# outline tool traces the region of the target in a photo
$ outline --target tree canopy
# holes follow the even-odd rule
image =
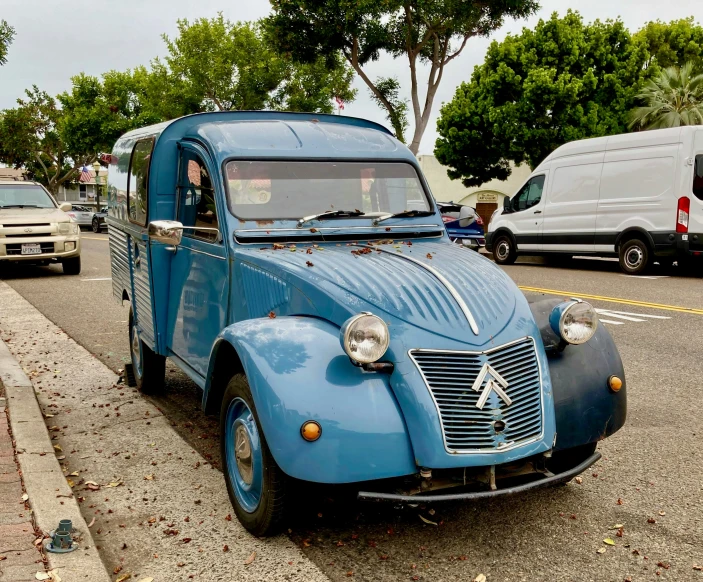
[[[333,112],[332,98],[338,97],[346,101],[352,101],[356,93],[351,87],[353,72],[343,62],[338,53],[331,52],[325,59],[318,56],[304,64],[295,64],[288,56],[278,54],[271,48],[272,42],[259,23],[231,23],[220,14],[212,19],[202,18],[191,23],[186,20],[178,20],[178,36],[172,40],[164,36],[168,51],[165,64],[174,82],[181,82],[191,96],[200,100],[202,110],[252,110],[269,108],[283,110],[299,110],[325,112]]]
[[[0,20],[0,66],[4,65],[7,61],[7,54],[9,47],[13,40],[15,35],[15,29],[4,20]]]
[[[645,66],[655,66],[659,68],[665,68],[673,66],[681,66],[688,62],[692,62],[694,70],[703,70],[703,27],[695,23],[693,17],[677,20],[668,23],[664,23],[660,21],[649,22],[639,31],[634,36],[635,40],[644,44],[648,52],[648,56]]]
[[[540,20],[534,30],[524,29],[520,35],[510,35],[502,42],[492,42],[484,64],[475,68],[470,82],[462,83],[451,101],[442,107],[438,125],[439,136],[435,148],[436,158],[444,165],[449,166],[448,175],[453,179],[461,179],[466,186],[479,185],[493,178],[506,179],[510,173],[510,162],[517,164],[525,162],[534,167],[555,148],[569,141],[627,131],[628,115],[645,74],[644,63],[648,55],[642,44],[635,42],[620,20],[585,24],[578,13],[570,11],[561,19],[555,12],[549,20]]]
[[[501,26],[505,17],[520,18],[532,14],[539,7],[535,0],[316,0],[271,0],[273,14],[268,20],[271,38],[280,52],[291,54],[296,62],[309,63],[318,60],[320,55],[335,55],[340,52],[367,85],[374,99],[384,107],[397,137],[403,140],[403,131],[407,125],[406,102],[398,98],[399,81],[395,77],[372,80],[367,72],[367,65],[380,57],[382,51],[396,58],[407,58],[410,76],[411,108],[414,120],[414,130],[409,148],[416,154],[430,117],[435,96],[447,64],[458,56],[472,37],[486,36]],[[418,66],[423,62],[429,66],[422,100]]]

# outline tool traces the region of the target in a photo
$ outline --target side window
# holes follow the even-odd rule
[[[154,142],[153,139],[148,139],[137,142],[134,148],[131,159],[129,180],[128,187],[128,201],[129,217],[131,221],[142,226],[146,226],[147,214],[147,205],[149,169]]]
[[[525,210],[539,203],[541,199],[543,189],[545,180],[545,175],[539,175],[532,178],[528,181],[511,201],[512,208],[514,212]]]
[[[213,228],[218,228],[218,221],[212,181],[205,165],[200,156],[191,151],[184,150],[181,157],[179,183],[178,220],[185,226]],[[187,229],[183,231],[183,236],[190,237],[212,242],[217,241],[217,233],[210,231]]]
[[[692,191],[693,193],[698,199],[703,200],[703,154],[698,154],[695,158],[694,169],[694,173]]]

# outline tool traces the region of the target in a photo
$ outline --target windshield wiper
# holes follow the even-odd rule
[[[13,204],[9,205],[1,205],[0,208],[46,208],[41,206],[29,204]]]
[[[306,222],[317,219],[336,217],[354,217],[366,215],[363,211],[362,211],[356,209],[351,211],[347,210],[331,210],[308,216],[302,218],[298,220],[297,225],[298,228],[302,227]]]
[[[375,219],[372,224],[375,226],[384,221],[392,218],[411,217],[415,217],[430,216],[434,214],[434,212],[429,210],[406,210],[396,213],[391,213],[383,215]]]

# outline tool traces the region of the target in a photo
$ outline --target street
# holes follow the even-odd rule
[[[703,365],[700,354],[703,325],[702,278],[656,267],[645,277],[624,276],[615,261],[578,259],[557,266],[541,259],[523,260],[504,269],[529,297],[579,295],[598,308],[601,321],[614,337],[625,365],[628,389],[628,418],[624,428],[599,446],[603,459],[581,477],[564,486],[479,502],[442,504],[431,507],[351,502],[346,488],[310,488],[288,529],[288,537],[320,571],[333,580],[472,580],[481,572],[491,581],[538,580],[703,580],[703,572],[693,567],[703,563],[703,454],[700,444],[703,433],[700,394]],[[78,276],[63,276],[60,266],[13,268],[3,273],[4,281],[47,318],[116,373],[128,362],[127,307],[113,298],[108,244],[106,234],[82,233],[82,273]],[[168,364],[165,395],[148,398],[164,416],[181,452],[194,448],[201,463],[220,467],[218,420],[200,412],[199,389],[182,372]],[[101,555],[110,572],[118,567],[154,575],[151,556],[157,554],[164,524],[153,532],[153,548],[148,537],[139,538],[141,547],[121,549],[124,536],[100,536]],[[199,548],[206,567],[191,571],[195,580],[224,580],[216,565],[222,556],[223,543],[233,549],[248,539],[241,533],[234,541],[221,537]],[[24,349],[26,368],[54,368],[56,356],[31,349],[31,342]],[[92,427],[59,435],[64,451],[84,445]],[[199,491],[199,512],[208,513],[208,493]],[[81,507],[87,522],[95,514],[86,501]],[[95,401],[103,392],[79,395],[80,399]],[[70,362],[63,362],[62,377],[72,374]],[[282,544],[281,540],[257,540],[256,544]],[[291,573],[289,579],[304,579],[304,572]],[[127,533],[139,525],[125,522]],[[130,400],[145,398],[129,391]],[[121,450],[115,462],[125,457]]]

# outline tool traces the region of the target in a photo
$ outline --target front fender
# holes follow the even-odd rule
[[[549,370],[553,388],[557,435],[554,450],[566,449],[600,440],[619,430],[625,423],[627,406],[625,374],[621,358],[612,338],[604,325],[599,324],[595,335],[584,345],[569,345],[562,351],[548,350]],[[545,346],[555,346],[559,340],[549,326],[548,317],[554,306],[562,301],[551,299],[530,304],[533,314],[540,329]],[[624,380],[622,388],[616,393],[608,388],[607,381],[612,374]]]
[[[247,320],[226,327],[217,339],[231,344],[238,354],[249,382],[260,424],[273,457],[287,475],[300,479],[325,483],[346,483],[407,475],[417,472],[404,420],[385,374],[364,372],[352,364],[340,345],[339,328],[326,321],[309,317],[280,317]],[[316,420],[322,426],[322,435],[319,440],[311,443],[302,439],[300,431],[302,424],[309,420]]]

